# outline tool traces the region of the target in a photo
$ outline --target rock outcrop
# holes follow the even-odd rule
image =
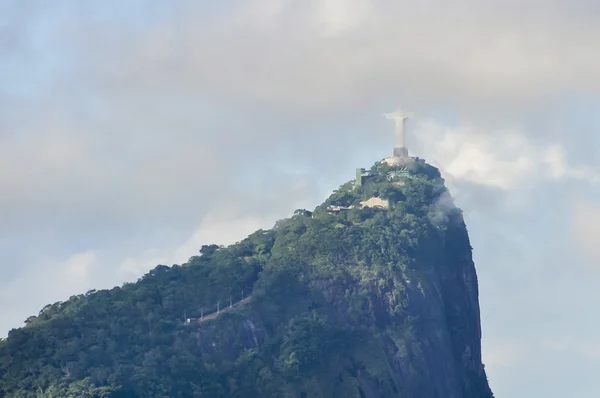
[[[313,211],[296,211],[293,217],[277,222],[273,230],[259,231],[231,247],[203,246],[201,254],[181,266],[157,267],[134,284],[74,297],[66,302],[47,306],[24,328],[11,331],[7,340],[0,343],[0,396],[28,397],[41,392],[55,396],[149,397],[228,397],[493,398],[481,359],[481,337],[477,279],[468,235],[461,211],[454,206],[437,169],[423,162],[415,163],[401,186],[388,179],[396,166],[383,162],[375,164],[363,184],[346,183]],[[247,299],[216,315],[211,305],[240,301],[233,296],[241,293]],[[200,322],[185,322],[201,310],[211,317]]]

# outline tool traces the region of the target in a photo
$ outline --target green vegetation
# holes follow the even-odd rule
[[[134,283],[107,290],[89,292],[43,308],[37,316],[28,318],[25,327],[11,331],[7,340],[0,342],[0,397],[212,397],[492,397],[481,362],[477,286],[469,242],[460,211],[452,203],[436,168],[416,162],[404,184],[395,184],[389,173],[395,168],[376,163],[364,185],[344,184],[312,212],[298,209],[291,218],[278,221],[271,231],[258,231],[231,247],[205,246],[184,265],[169,267],[160,265]],[[212,320],[185,325],[185,318],[211,313],[219,302],[222,307],[240,299],[243,290],[251,299]],[[360,208],[359,202],[375,196],[390,200],[390,209]],[[328,205],[355,206],[334,216],[326,211]]]

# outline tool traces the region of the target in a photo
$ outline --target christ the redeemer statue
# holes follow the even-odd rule
[[[400,110],[400,109],[392,113],[384,114],[384,116],[388,119],[394,120],[396,125],[396,146],[394,149],[394,157],[408,157],[408,151],[406,147],[405,134],[405,120],[415,115],[411,112],[404,112]]]

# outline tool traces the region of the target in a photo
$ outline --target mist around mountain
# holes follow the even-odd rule
[[[345,183],[313,211],[298,209],[291,218],[278,221],[271,230],[259,230],[232,246],[206,245],[185,264],[171,266],[159,265],[135,282],[108,290],[92,291],[44,307],[37,316],[28,317],[25,327],[11,330],[7,339],[0,342],[0,397],[334,397],[363,398],[396,397],[493,398],[481,359],[481,337],[477,279],[468,235],[461,211],[454,205],[437,168],[416,160],[394,167],[379,161],[371,168],[363,184]]]

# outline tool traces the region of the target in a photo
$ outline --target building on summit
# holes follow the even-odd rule
[[[355,186],[362,186],[362,185],[366,179],[370,176],[370,172],[366,171],[366,169],[362,168],[357,168],[356,171],[356,175]]]

